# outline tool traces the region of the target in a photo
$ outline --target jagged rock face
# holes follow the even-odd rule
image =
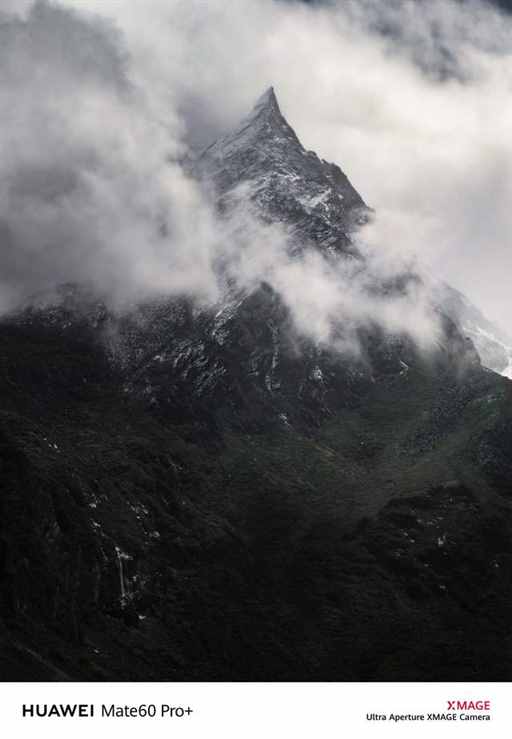
[[[371,387],[376,377],[404,374],[404,367],[415,362],[416,354],[412,341],[387,336],[375,330],[360,338],[367,348],[365,356],[342,356],[328,347],[321,347],[297,334],[288,311],[279,296],[266,284],[251,292],[237,291],[226,297],[213,309],[199,310],[187,299],[151,303],[119,316],[110,312],[106,306],[77,288],[66,286],[60,305],[32,307],[12,319],[13,325],[57,334],[60,339],[77,335],[101,348],[128,396],[139,399],[154,413],[175,423],[201,419],[203,423],[254,430],[262,428],[317,425],[336,410],[352,404]]]
[[[229,201],[230,194],[245,185],[244,195],[257,205],[259,213],[265,220],[281,222],[292,228],[297,250],[310,240],[326,253],[357,253],[350,239],[350,232],[369,217],[370,210],[338,166],[321,160],[314,152],[305,150],[293,130],[282,115],[273,89],[271,87],[260,99],[249,116],[245,118],[233,132],[217,141],[202,153],[195,166],[195,172],[214,186],[221,205]]]
[[[243,196],[256,205],[258,213],[265,220],[280,223],[292,228],[292,248],[297,254],[312,243],[326,255],[360,257],[351,235],[356,228],[366,222],[371,215],[371,211],[338,166],[321,160],[314,152],[305,150],[291,127],[282,115],[274,90],[270,87],[259,100],[252,111],[234,131],[215,142],[201,154],[195,166],[195,173],[214,186],[216,196],[221,207],[229,208],[230,197],[242,188]],[[433,290],[432,301],[440,311],[456,323],[464,335],[474,343],[485,366],[506,376],[512,375],[512,341],[460,293],[447,285],[440,284]]]

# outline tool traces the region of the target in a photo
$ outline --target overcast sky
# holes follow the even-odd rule
[[[4,249],[3,286],[23,284],[28,291],[53,278],[77,277],[81,274],[136,284],[142,272],[145,284],[171,286],[178,272],[161,270],[161,244],[148,226],[147,214],[172,221],[180,265],[185,266],[194,242],[186,222],[192,211],[206,245],[194,264],[203,265],[205,287],[209,277],[209,255],[218,235],[177,163],[168,170],[161,163],[180,157],[232,127],[267,86],[274,84],[284,113],[306,146],[340,165],[379,217],[365,237],[393,253],[418,255],[435,274],[462,289],[509,332],[512,309],[509,280],[512,269],[512,104],[512,17],[479,0],[341,0],[324,6],[281,0],[64,0],[61,4],[41,2],[29,17],[30,0],[0,0],[4,18],[0,31],[2,130],[0,134],[2,188],[0,202]],[[200,274],[184,269],[188,280],[201,283]],[[142,241],[150,243],[149,251],[140,252]],[[75,248],[66,252],[61,245],[75,243]]]

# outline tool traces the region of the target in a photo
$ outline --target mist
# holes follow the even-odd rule
[[[0,309],[7,310],[40,291],[67,281],[90,283],[118,306],[160,295],[191,295],[204,305],[221,301],[223,286],[216,268],[220,257],[227,258],[232,278],[244,289],[266,280],[283,296],[300,330],[319,341],[331,341],[334,316],[355,327],[374,321],[395,332],[405,331],[423,346],[436,341],[438,327],[425,293],[418,288],[394,301],[369,297],[368,280],[397,273],[412,264],[460,287],[506,329],[509,298],[511,162],[510,107],[505,104],[512,82],[511,21],[486,5],[471,2],[462,14],[459,4],[450,0],[420,4],[363,0],[312,7],[276,0],[183,1],[179,0],[67,0],[61,3],[2,2],[0,20],[0,101],[3,123],[0,133],[0,230],[2,246]],[[307,148],[340,165],[378,215],[359,237],[368,259],[368,271],[356,280],[349,265],[332,266],[315,253],[299,261],[288,258],[288,236],[284,228],[263,226],[249,209],[239,208],[230,220],[219,219],[213,205],[182,164],[235,124],[270,83],[276,87],[283,112]]]

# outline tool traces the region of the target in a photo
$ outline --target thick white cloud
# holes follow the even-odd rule
[[[379,216],[364,237],[379,253],[380,268],[391,270],[405,258],[421,258],[434,272],[461,287],[506,328],[510,306],[508,276],[511,267],[512,107],[507,104],[512,83],[511,22],[482,4],[436,0],[426,3],[344,0],[322,8],[275,0],[65,0],[58,6],[42,3],[26,17],[31,31],[1,51],[4,64],[0,104],[8,119],[1,132],[0,213],[7,215],[14,257],[4,270],[4,291],[25,292],[57,279],[89,278],[107,290],[153,292],[185,289],[211,299],[217,290],[211,264],[228,240],[198,191],[175,162],[191,147],[205,144],[237,121],[266,86],[275,84],[283,111],[307,147],[340,164]],[[295,310],[297,320],[323,336],[346,291],[322,263],[295,266],[282,257],[282,236],[274,233],[264,257],[250,259],[253,279],[269,274]],[[376,309],[357,294],[348,303],[356,320],[375,315]],[[422,336],[429,334],[422,301],[414,318]],[[33,187],[43,180],[50,183],[46,196]],[[15,3],[17,13],[29,13],[30,3]],[[12,38],[16,24],[3,25],[3,33]],[[396,305],[385,322],[398,323]],[[166,223],[167,237],[154,225]],[[261,237],[251,235],[261,253]],[[20,73],[38,68],[38,74]]]
[[[7,307],[11,301],[64,281],[87,281],[118,299],[180,289],[207,295],[214,289],[210,260],[216,234],[210,214],[195,184],[186,177],[176,160],[184,152],[181,140],[182,125],[170,106],[162,122],[144,90],[133,83],[131,61],[116,30],[104,21],[83,19],[66,10],[40,2],[23,21],[12,17],[0,24],[0,107],[2,114],[0,157],[1,302]]]

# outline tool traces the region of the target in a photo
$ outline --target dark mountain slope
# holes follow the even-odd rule
[[[440,347],[427,358],[409,340],[368,326],[361,334],[362,357],[350,359],[297,335],[280,297],[264,284],[251,293],[236,292],[214,311],[199,310],[186,300],[161,300],[119,317],[83,288],[64,286],[56,299],[1,320],[0,395],[0,675],[3,679],[164,680],[389,680],[509,680],[512,543],[512,395],[510,382],[482,368],[473,346],[446,316]],[[272,204],[266,215],[296,224],[299,249],[332,246],[336,254],[354,253],[350,230],[363,201],[319,210],[312,221],[288,207],[273,211],[277,200],[258,191],[258,207]],[[271,94],[252,122],[279,121]],[[297,191],[286,187],[286,203],[303,196],[307,177]],[[301,146],[287,128],[284,132],[294,152]],[[260,157],[248,128],[250,158]],[[234,159],[225,164],[218,161],[236,179]],[[331,167],[315,160],[319,178]],[[281,186],[270,177],[270,193]],[[262,168],[275,166],[271,155]]]

